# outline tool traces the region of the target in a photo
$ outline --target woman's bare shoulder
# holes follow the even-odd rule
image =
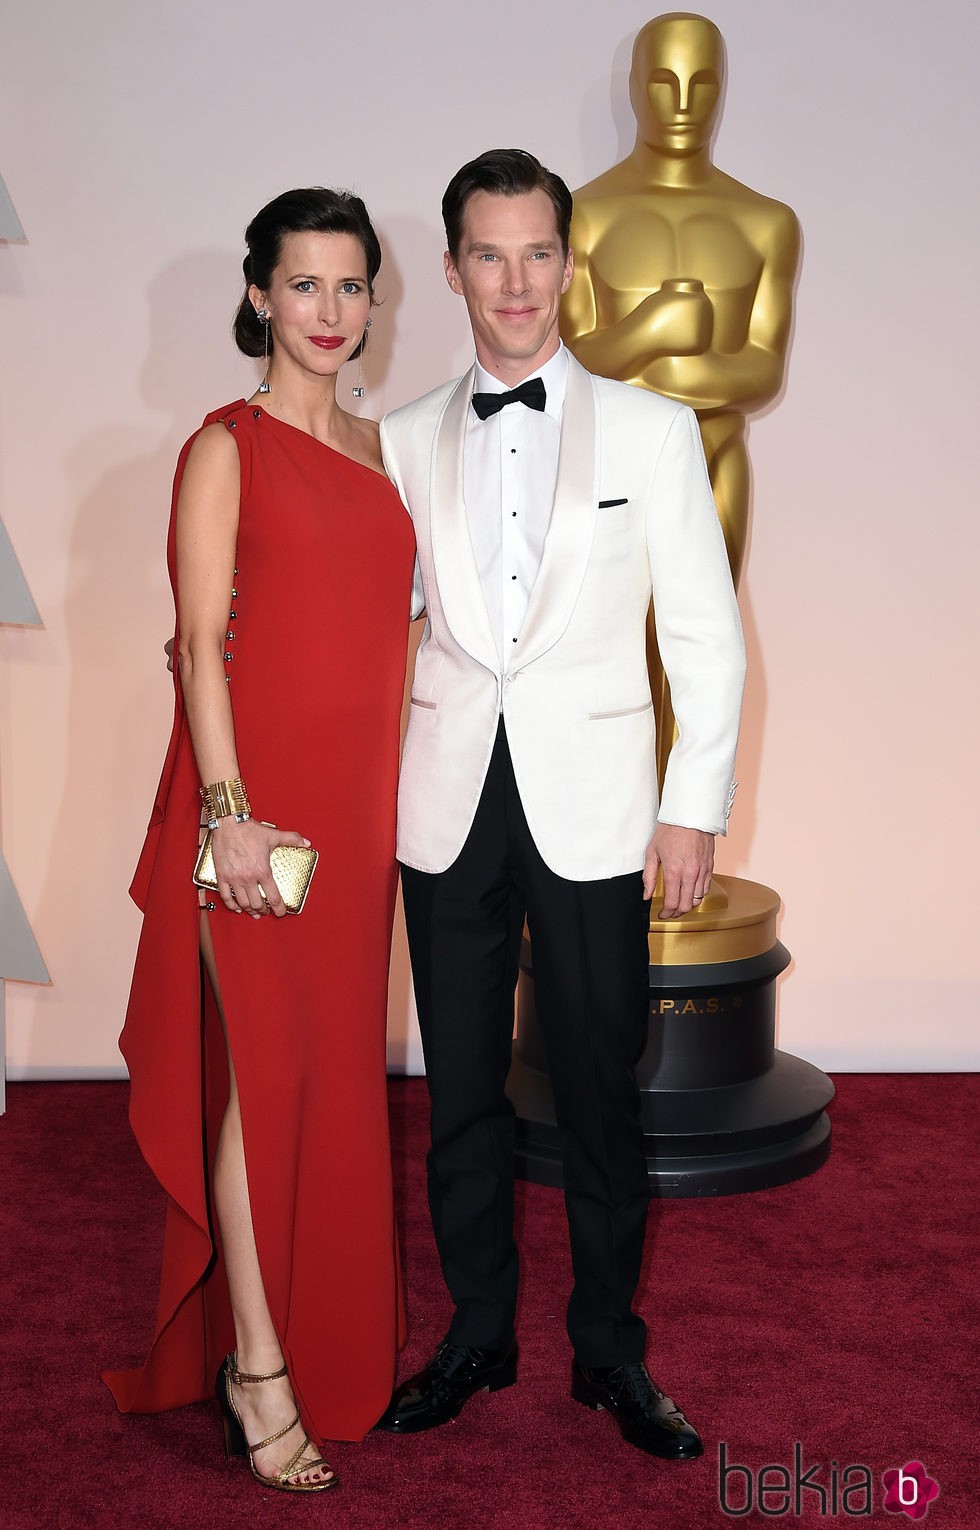
[[[377,421],[356,416],[350,416],[354,430],[354,436],[358,449],[357,455],[379,471],[383,471],[383,466],[380,439],[380,428]]]
[[[378,421],[372,419],[351,415],[350,418],[356,429],[360,431],[365,441],[379,446],[380,438],[380,427]]]
[[[224,480],[239,473],[238,449],[234,438],[224,423],[216,422],[203,427],[193,439],[186,459],[184,477]]]

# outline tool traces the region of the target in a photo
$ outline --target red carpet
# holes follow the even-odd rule
[[[569,1274],[560,1195],[538,1186],[520,1188],[519,1213],[525,1277],[518,1330],[524,1358],[516,1388],[475,1398],[455,1425],[404,1441],[379,1435],[328,1452],[344,1479],[336,1493],[292,1502],[255,1484],[241,1464],[225,1467],[216,1415],[208,1404],[150,1418],[120,1417],[96,1372],[141,1355],[152,1321],[162,1205],[127,1129],[124,1084],[15,1085],[0,1125],[2,1286],[0,1520],[3,1530],[67,1527],[204,1530],[333,1523],[350,1530],[696,1530],[729,1524],[913,1523],[883,1509],[882,1472],[919,1459],[941,1488],[924,1521],[931,1530],[971,1530],[980,1524],[977,1384],[971,1348],[977,1332],[976,1134],[980,1081],[976,1075],[838,1076],[832,1159],[815,1176],[776,1190],[708,1201],[673,1200],[653,1205],[641,1309],[651,1325],[651,1371],[699,1425],[708,1446],[701,1462],[668,1466],[624,1446],[609,1417],[578,1407],[568,1399],[563,1309]],[[442,1334],[447,1315],[424,1205],[425,1088],[420,1081],[393,1081],[390,1088],[411,1324],[403,1370],[419,1364]],[[792,1467],[795,1441],[812,1487],[802,1487],[800,1516],[772,1474],[766,1514],[725,1515],[719,1502],[719,1444],[724,1440],[728,1460],[751,1468],[755,1502],[762,1465]],[[862,1490],[842,1502],[842,1488],[860,1483],[857,1464],[871,1470],[872,1514]],[[729,1507],[745,1504],[745,1473],[728,1477]]]

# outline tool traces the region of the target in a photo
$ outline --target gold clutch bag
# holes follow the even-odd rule
[[[318,858],[318,851],[309,847],[280,845],[273,849],[269,858],[273,878],[288,912],[298,914],[303,908]],[[193,875],[194,885],[207,890],[217,891],[217,880],[213,861],[212,832],[208,831],[203,842]],[[266,827],[276,827],[267,823]]]

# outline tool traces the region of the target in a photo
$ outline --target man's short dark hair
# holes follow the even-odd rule
[[[553,204],[563,255],[568,253],[570,224],[572,213],[572,196],[565,182],[555,173],[547,169],[529,152],[519,149],[496,149],[485,152],[462,167],[452,178],[443,197],[442,210],[449,253],[456,261],[462,236],[463,217],[467,201],[474,192],[482,190],[495,195],[515,196],[543,189]]]

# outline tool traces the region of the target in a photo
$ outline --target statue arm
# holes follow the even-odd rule
[[[571,242],[574,262],[573,275],[561,306],[560,336],[587,370],[621,381],[640,381],[643,370],[651,361],[705,349],[710,342],[712,318],[710,303],[703,292],[657,290],[647,296],[628,314],[612,324],[599,325],[587,225],[573,218]]]
[[[602,328],[596,325],[594,293],[587,267],[584,273],[577,265],[572,285],[578,281],[578,292],[570,303],[571,285],[563,305],[560,324],[562,338],[587,370],[625,382],[643,381],[646,366],[681,356],[693,358],[710,344],[712,321],[710,302],[703,292],[655,291],[644,298],[627,316]]]
[[[708,348],[696,355],[677,354],[652,359],[642,372],[644,385],[680,400],[699,411],[732,408],[746,412],[757,409],[775,397],[782,383],[792,311],[793,286],[799,258],[799,228],[794,214],[785,207],[762,248],[763,263],[743,346],[733,352]]]

